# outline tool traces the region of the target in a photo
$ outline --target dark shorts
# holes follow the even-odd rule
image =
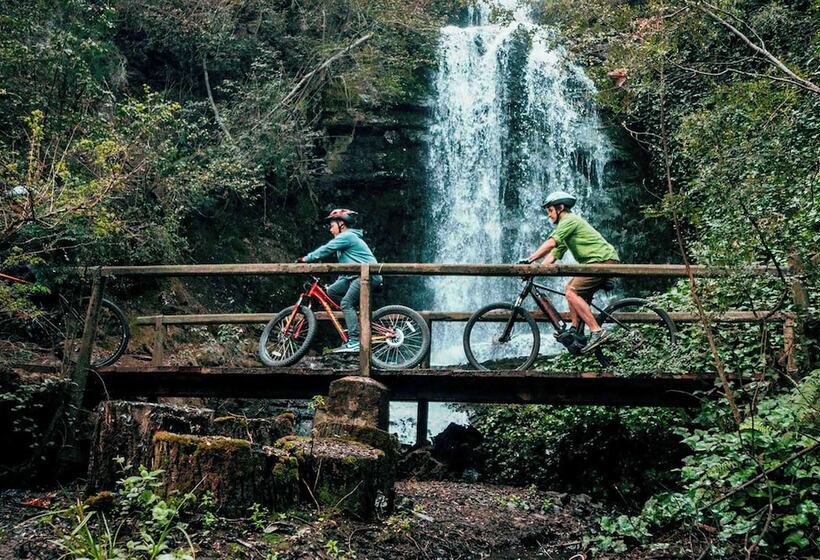
[[[596,291],[600,289],[606,281],[613,277],[610,276],[590,277],[579,276],[574,278],[568,283],[567,290],[571,289],[590,304]],[[620,264],[620,261],[614,260],[607,260],[599,264]]]

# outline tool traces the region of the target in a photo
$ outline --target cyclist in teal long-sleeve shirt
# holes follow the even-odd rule
[[[328,223],[333,239],[296,261],[301,262],[317,262],[335,253],[339,263],[377,263],[376,259],[363,237],[362,229],[351,229],[357,212],[346,209],[335,209],[323,220]],[[358,275],[339,276],[334,283],[327,288],[327,292],[334,300],[339,301],[344,315],[348,336],[348,342],[332,351],[336,353],[351,352],[358,352],[360,347],[360,331],[357,310],[360,293],[360,280]],[[382,285],[382,276],[376,275],[371,278],[371,285],[376,288]]]

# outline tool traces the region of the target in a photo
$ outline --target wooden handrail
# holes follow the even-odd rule
[[[139,326],[154,325],[158,319],[163,325],[206,325],[229,324],[253,324],[266,323],[274,317],[275,313],[231,313],[225,314],[152,315],[137,317],[135,324]],[[767,311],[750,312],[745,310],[737,312],[727,312],[713,317],[713,321],[721,323],[745,323],[758,321],[765,317],[769,320],[781,322],[793,317],[793,313],[777,312],[770,316]],[[423,318],[431,321],[450,322],[459,322],[466,321],[472,316],[472,312],[418,311]],[[651,313],[615,313],[616,317],[627,322],[636,322],[659,321],[658,316]],[[696,313],[680,312],[670,312],[670,316],[675,323],[690,323],[699,322],[699,317]],[[486,317],[501,320],[509,318],[509,312],[500,311],[491,313]],[[529,311],[535,320],[548,320],[541,311]],[[330,320],[326,312],[315,312],[317,320]],[[342,312],[335,312],[336,319],[343,319]],[[565,312],[560,314],[565,320],[569,319],[569,314]]]
[[[638,276],[665,277],[687,277],[686,267],[682,265],[660,264],[596,264],[548,265],[544,266],[504,264],[397,263],[383,263],[367,265],[351,264],[251,263],[247,264],[117,266],[106,266],[99,268],[104,276],[142,276],[153,277],[231,275],[328,274],[343,273],[359,275],[362,268],[368,268],[371,275],[480,276]],[[691,267],[692,273],[699,277],[723,277],[734,274],[761,276],[776,273],[775,269],[762,266],[739,268],[716,267],[696,265]]]
[[[164,352],[164,332],[167,327],[173,325],[257,324],[266,323],[274,317],[275,313],[235,313],[231,314],[161,315],[137,317],[135,324],[139,326],[155,326],[154,348],[152,354],[152,363],[157,366],[162,364]],[[779,312],[760,311],[756,312],[741,311],[737,312],[726,312],[713,317],[713,322],[734,324],[755,322],[765,319],[784,323],[784,348],[785,364],[789,372],[796,370],[794,335],[795,313]],[[419,313],[431,326],[433,321],[446,322],[465,322],[473,315],[469,312],[450,312],[420,311]],[[615,317],[625,322],[657,322],[661,320],[655,313],[616,313]],[[701,320],[698,314],[690,312],[672,312],[668,315],[677,324],[697,323]],[[504,320],[509,316],[509,312],[497,311],[484,316],[490,320]],[[537,321],[547,321],[547,318],[541,311],[529,311]],[[330,320],[328,314],[324,312],[315,312],[317,320]],[[570,319],[568,312],[559,314],[566,320]],[[344,318],[341,312],[335,312],[336,319]],[[429,355],[424,361],[429,366]]]

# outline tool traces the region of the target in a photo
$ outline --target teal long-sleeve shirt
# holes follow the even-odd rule
[[[339,263],[374,263],[378,262],[363,237],[362,229],[348,229],[308,254],[304,258],[304,262],[317,262],[335,253]],[[371,278],[374,285],[382,282],[381,276],[376,275]],[[351,279],[359,277],[358,275],[346,276]]]

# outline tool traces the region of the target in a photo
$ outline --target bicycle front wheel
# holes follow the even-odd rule
[[[639,298],[624,298],[614,302],[597,317],[598,322],[609,335],[609,339],[596,350],[595,354],[602,365],[626,374],[662,372],[667,369],[674,357],[673,353],[676,343],[676,327],[667,313],[647,300]]]
[[[125,353],[130,335],[130,329],[124,313],[119,307],[110,300],[102,299],[100,305],[97,327],[90,364],[94,368],[102,368],[114,363]],[[78,309],[72,306],[64,308],[63,320],[59,322],[59,328],[55,342],[55,351],[61,359],[66,359],[72,363],[76,363],[80,351],[85,319],[85,312],[88,306],[89,298],[83,298]]]
[[[424,359],[430,348],[430,333],[428,325],[416,311],[407,307],[398,305],[391,305],[376,310],[371,319],[371,341],[372,351],[371,358],[374,366],[381,369],[407,369],[415,367]]]
[[[480,309],[470,317],[465,328],[463,338],[464,351],[469,362],[474,368],[482,370],[522,370],[529,369],[535,361],[540,347],[540,333],[536,322],[526,309],[507,303],[494,303]],[[503,336],[510,312],[515,312],[515,320],[508,334]]]
[[[316,335],[317,323],[314,313],[307,307],[301,305],[294,315],[295,306],[291,306],[281,311],[266,325],[260,338],[259,347],[259,357],[265,365],[273,367],[289,366],[299,361],[307,352]]]

